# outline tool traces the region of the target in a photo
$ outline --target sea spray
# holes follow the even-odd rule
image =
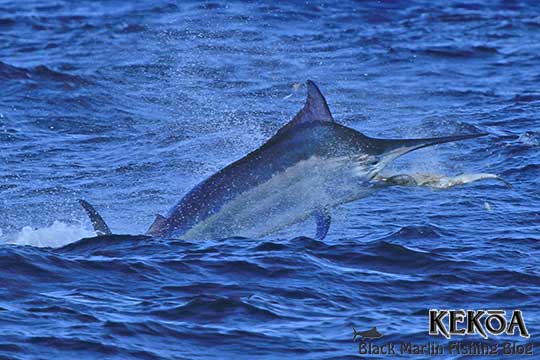
[[[10,243],[20,245],[26,245],[38,247],[50,247],[55,248],[63,246],[81,239],[82,238],[95,236],[94,232],[86,228],[81,224],[68,224],[55,220],[51,226],[42,228],[35,229],[29,226],[25,226],[15,235],[13,239],[8,241]]]

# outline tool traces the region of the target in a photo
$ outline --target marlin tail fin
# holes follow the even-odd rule
[[[112,233],[107,225],[103,219],[93,206],[84,200],[80,199],[79,202],[89,217],[95,232],[98,236],[107,235],[111,235]]]

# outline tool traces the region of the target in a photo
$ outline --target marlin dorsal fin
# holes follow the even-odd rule
[[[307,80],[307,99],[304,106],[292,121],[296,124],[305,122],[320,121],[326,121],[333,122],[334,120],[331,113],[325,98],[316,84],[312,80]]]
[[[307,99],[304,106],[289,123],[284,126],[279,132],[282,132],[298,125],[317,121],[328,122],[334,122],[333,118],[325,98],[317,86],[313,81],[309,80],[306,82],[307,88]]]

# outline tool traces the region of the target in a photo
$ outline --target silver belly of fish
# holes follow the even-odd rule
[[[366,177],[367,173],[356,162],[342,158],[330,160],[316,157],[312,157],[293,166],[275,175],[266,182],[245,191],[227,203],[216,213],[196,225],[181,236],[182,239],[197,239],[220,238],[236,236],[255,238],[264,236],[305,219],[318,209],[332,207],[367,196],[373,191]]]

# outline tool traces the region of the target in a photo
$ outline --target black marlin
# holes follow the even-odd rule
[[[383,187],[380,183],[400,185],[400,181],[383,181],[377,176],[384,167],[399,156],[428,146],[485,136],[481,133],[432,138],[406,139],[385,139],[373,138],[335,122],[324,96],[314,82],[307,80],[307,102],[294,118],[259,148],[214,174],[193,188],[170,210],[167,216],[158,215],[148,231],[147,235],[187,239],[205,239],[238,236],[255,238],[267,235],[314,215],[317,225],[316,237],[321,239],[326,236],[331,222],[331,209],[342,204],[358,200]],[[104,223],[100,218],[96,220],[85,204],[94,225]],[[97,228],[102,233],[110,233],[107,229]]]
[[[356,341],[359,337],[361,340],[366,339],[377,339],[382,337],[383,335],[378,331],[376,327],[372,327],[371,329],[364,331],[358,331],[353,327],[352,326],[353,332],[353,341]]]

